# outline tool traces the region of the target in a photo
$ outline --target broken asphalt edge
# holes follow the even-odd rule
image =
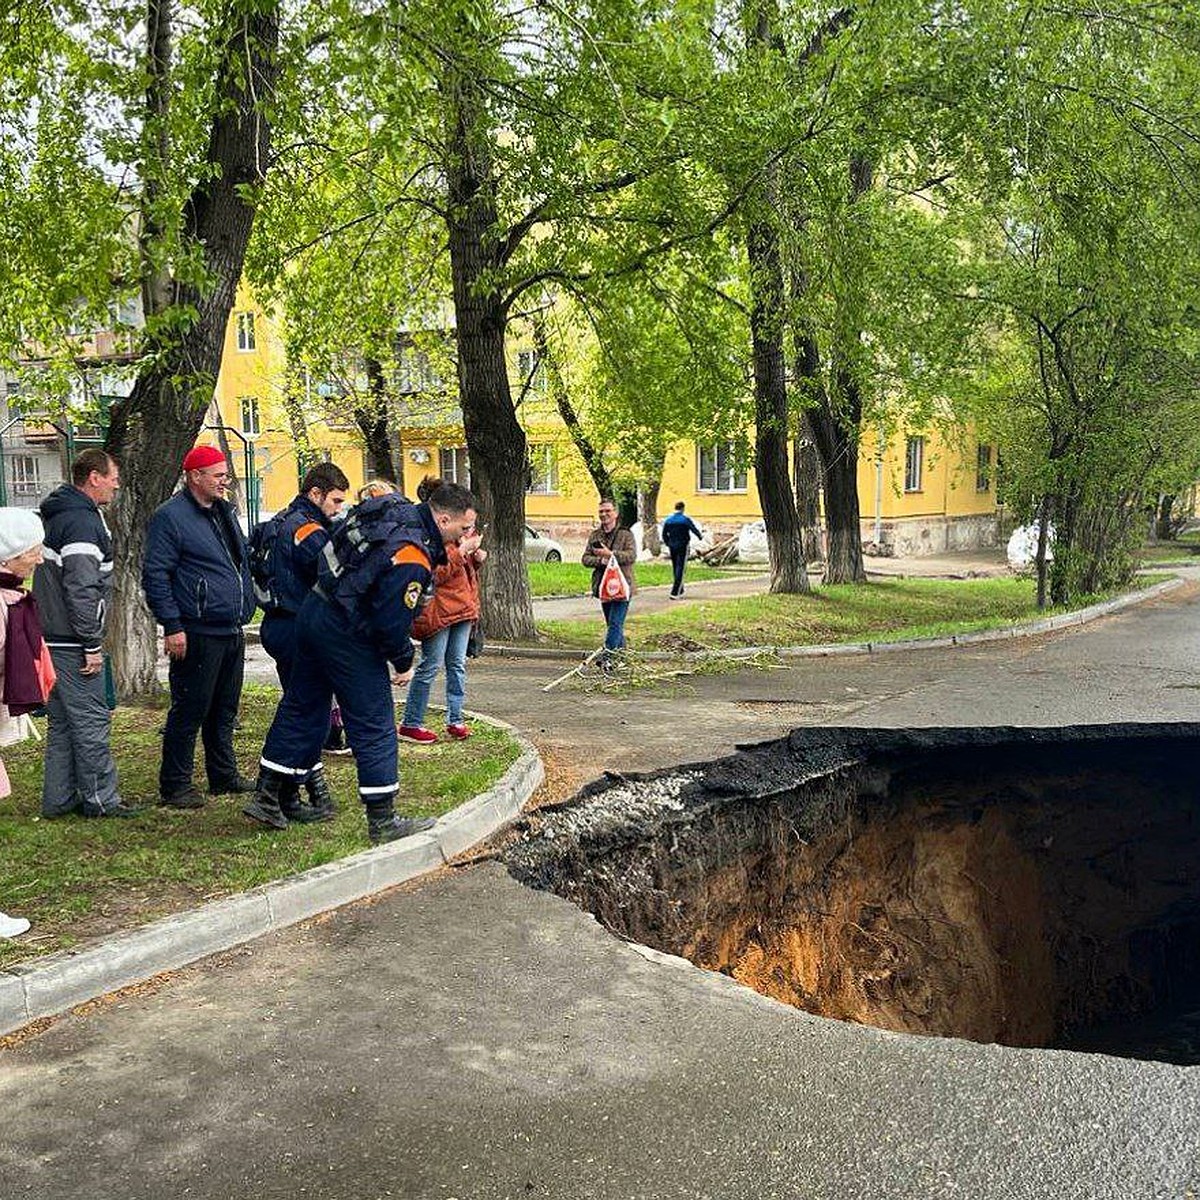
[[[771,654],[783,658],[822,657],[873,654],[940,648],[1022,638],[1088,623],[1122,609],[1140,604],[1183,586],[1188,580],[1177,577],[1073,611],[1012,625],[961,634],[903,640],[825,644],[812,646],[756,646],[678,653],[655,651],[638,652],[637,658],[644,661],[679,661],[724,659],[735,661]],[[568,662],[578,662],[587,655],[582,650],[553,647],[534,647],[489,643],[485,651],[487,656],[540,659]]]
[[[513,821],[545,778],[543,762],[533,744],[509,724],[474,712],[471,717],[506,731],[520,746],[520,755],[494,786],[443,815],[431,831],[377,847],[118,934],[77,951],[68,951],[0,970],[0,1035],[10,1033],[39,1018],[53,1016],[94,999],[363,898],[435,870]]]

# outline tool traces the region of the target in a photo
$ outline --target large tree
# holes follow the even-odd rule
[[[32,348],[47,360],[70,363],[83,348],[73,329],[105,327],[109,305],[139,293],[145,323],[137,346],[134,386],[108,413],[107,447],[122,462],[123,486],[112,512],[117,548],[111,645],[119,683],[126,692],[154,688],[154,629],[141,596],[139,573],[145,527],[154,508],[171,494],[182,458],[204,421],[218,370],[226,327],[250,236],[257,193],[270,163],[270,121],[279,65],[279,5],[273,0],[202,0],[183,6],[168,0],[117,0],[97,11],[70,3],[28,5],[4,54],[13,86],[4,91],[0,158],[10,186],[3,202],[6,227],[15,216],[28,236],[16,238],[16,273],[23,277],[12,310],[0,309],[0,336],[16,356]],[[141,30],[141,42],[121,36],[126,30]]]
[[[1057,9],[1021,32],[1025,52],[999,63],[987,129],[996,153],[957,205],[971,275],[962,303],[990,313],[989,386],[977,393],[975,411],[1004,445],[1008,491],[1022,516],[1039,521],[1038,599],[1055,603],[1123,581],[1133,568],[1130,544],[1143,534],[1143,508],[1197,469],[1196,415],[1200,357],[1200,30],[1175,7],[1117,5],[1108,14]],[[1055,530],[1053,568],[1047,572],[1048,534]]]

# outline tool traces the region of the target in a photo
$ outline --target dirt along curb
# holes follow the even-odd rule
[[[872,654],[941,648],[1027,637],[1088,623],[1125,608],[1134,606],[1186,585],[1187,579],[1177,577],[1075,611],[994,629],[945,636],[904,640],[825,644],[812,646],[756,646],[677,653],[658,651],[639,652],[637,658],[648,661],[678,661],[724,659],[734,661],[772,654],[785,658],[823,657]],[[528,646],[488,643],[485,653],[499,657],[543,659],[553,661],[578,662],[590,653],[574,648]]]
[[[432,830],[230,896],[111,937],[78,951],[67,951],[0,971],[0,1036],[13,1031],[36,1019],[56,1015],[80,1004],[339,907],[436,870],[512,821],[544,780],[544,764],[532,743],[508,723],[473,712],[472,718],[507,731],[520,746],[521,755],[494,786],[443,815]]]

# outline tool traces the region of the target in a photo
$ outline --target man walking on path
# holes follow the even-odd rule
[[[80,454],[72,466],[72,482],[56,488],[39,508],[45,528],[43,561],[34,574],[33,589],[57,679],[46,703],[48,718],[41,811],[44,817],[56,818],[75,813],[85,817],[129,817],[141,811],[123,803],[118,792],[117,773],[110,749],[111,713],[107,702],[102,648],[106,615],[112,584],[112,540],[100,510],[112,501],[120,485],[118,464],[101,449],[89,449]]]
[[[673,570],[673,582],[670,596],[674,599],[682,598],[684,594],[684,574],[690,548],[690,542],[693,535],[699,540],[703,536],[701,531],[685,513],[685,503],[680,501],[675,504],[675,511],[664,521],[662,531],[662,540],[668,546]]]
[[[297,653],[293,670],[263,748],[256,797],[242,810],[250,819],[279,830],[289,825],[280,805],[286,782],[304,777],[319,754],[323,731],[312,715],[328,711],[332,694],[337,694],[356,763],[360,797],[365,806],[371,843],[389,842],[432,827],[434,819],[402,819],[393,811],[398,787],[398,745],[390,665],[400,682],[410,677],[414,650],[409,631],[432,581],[433,566],[447,562],[445,546],[457,542],[476,520],[476,500],[466,488],[445,482],[417,506],[395,494],[367,499],[355,509],[329,540],[319,564],[317,585],[303,602],[297,618]]]
[[[606,624],[603,664],[607,667],[611,666],[615,652],[625,648],[624,624],[635,587],[634,578],[634,566],[636,559],[636,545],[631,531],[617,525],[617,509],[612,498],[601,498],[598,510],[600,525],[589,534],[582,558],[582,564],[592,568],[592,595],[599,598],[601,581],[611,558],[615,558],[627,582],[629,593],[629,599],[602,600],[601,605]]]
[[[149,606],[164,631],[164,650],[170,660],[169,676],[171,704],[166,723],[159,780],[160,804],[180,809],[200,808],[207,802],[192,782],[196,734],[202,734],[208,786],[211,794],[252,793],[254,784],[239,774],[233,750],[233,730],[237,715],[244,671],[244,626],[256,610],[247,545],[232,504],[224,498],[230,476],[222,453],[213,446],[198,446],[183,461],[185,487],[156,510],[148,529],[142,579]]]
[[[296,654],[296,615],[317,580],[318,562],[330,536],[333,520],[345,503],[349,481],[339,467],[326,461],[315,466],[305,474],[299,493],[284,510],[255,529],[251,537],[252,575],[265,613],[261,626],[261,644],[275,662],[281,684],[286,688],[293,670]],[[303,806],[298,799],[298,780],[289,779],[280,802],[287,819],[304,822],[332,819],[336,811],[319,754],[304,782],[311,804]],[[312,714],[312,720],[322,720],[321,714]]]

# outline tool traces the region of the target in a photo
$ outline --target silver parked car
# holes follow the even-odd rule
[[[563,560],[562,546],[552,538],[525,525],[524,554],[526,562],[550,562],[557,563]]]

